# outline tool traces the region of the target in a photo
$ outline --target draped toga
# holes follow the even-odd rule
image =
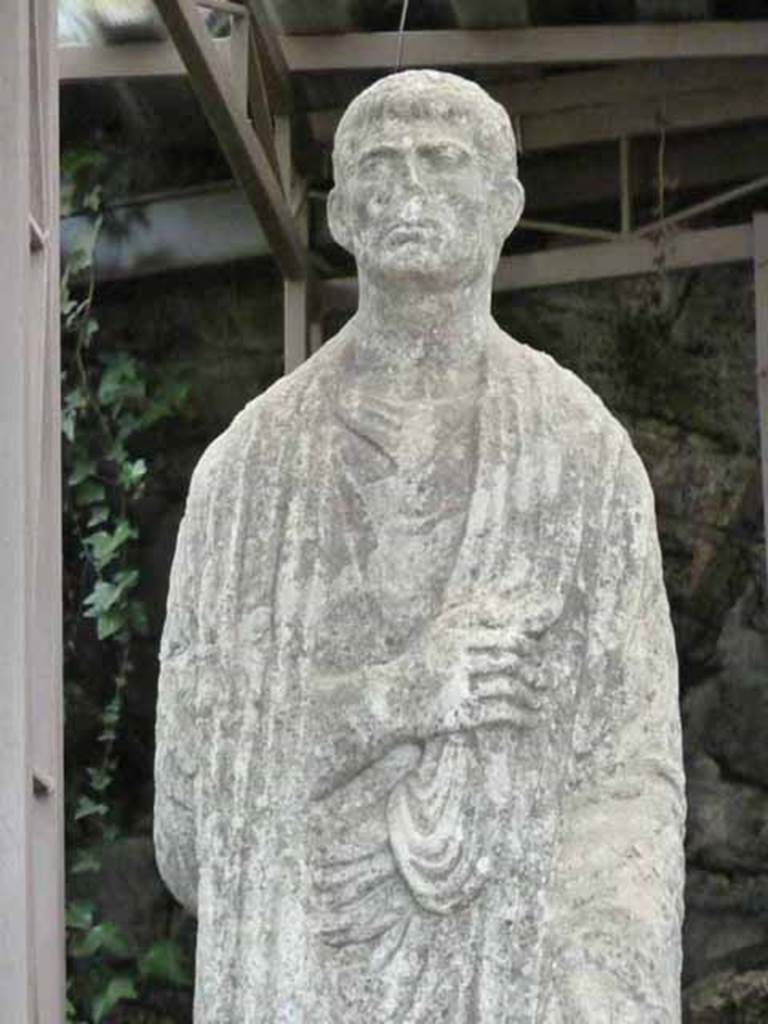
[[[480,386],[448,403],[398,403],[369,396],[394,427],[383,438],[370,430],[360,398],[344,392],[344,366],[354,340],[344,331],[302,367],[252,402],[208,450],[195,471],[174,561],[162,649],[157,738],[155,831],[158,863],[172,891],[198,918],[195,1024],[358,1024],[578,1024],[572,1008],[584,1004],[584,1021],[669,1022],[678,1003],[682,803],[675,653],[663,584],[650,485],[626,433],[588,388],[548,357],[497,333],[490,337]],[[422,735],[396,714],[398,687],[436,669],[428,645],[444,623],[479,621],[488,607],[539,644],[542,670],[519,697],[534,714],[525,728],[503,725]]]

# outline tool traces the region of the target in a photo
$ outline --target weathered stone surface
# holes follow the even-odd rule
[[[758,604],[757,588],[753,586],[747,589],[728,615],[718,646],[722,667],[717,679],[717,700],[706,722],[705,746],[732,777],[764,788],[768,797],[768,660],[768,620],[765,609]],[[768,872],[768,858],[762,868]]]
[[[686,877],[684,938],[685,958],[684,983],[697,982],[711,973],[717,973],[726,967],[744,969],[760,966],[768,970],[768,874],[718,873],[691,867]],[[750,958],[754,950],[764,950],[762,964],[738,959],[746,952]]]
[[[686,994],[684,1024],[763,1024],[768,1018],[768,969],[761,969],[740,971],[732,968],[714,974],[698,983]]]
[[[687,764],[688,788],[690,810],[686,842],[689,857],[695,864],[717,871],[764,871],[768,860],[768,793],[761,788],[728,781],[722,778],[720,769],[715,761],[700,753],[695,759]]]
[[[580,1024],[679,1021],[682,786],[675,657],[648,479],[626,433],[589,389],[550,359],[503,334],[490,316],[490,282],[500,247],[523,208],[507,116],[475,86],[452,77],[424,71],[388,78],[353,103],[339,128],[329,215],[335,236],[358,260],[361,302],[358,314],[311,361],[253,402],[207,452],[195,473],[175,557],[163,647],[157,742],[156,844],[161,871],[180,901],[199,916],[195,1018],[198,1024],[277,1022],[413,1024]]]

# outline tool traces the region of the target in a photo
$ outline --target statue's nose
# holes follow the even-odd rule
[[[423,175],[423,170],[418,161],[417,154],[413,152],[408,152],[404,164],[404,180],[407,187],[411,190],[420,194],[424,194],[426,187]]]

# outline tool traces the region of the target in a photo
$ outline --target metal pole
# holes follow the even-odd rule
[[[768,213],[760,213],[755,215],[753,222],[755,316],[756,324],[757,384],[760,438],[761,472],[765,531],[766,567],[768,571]]]

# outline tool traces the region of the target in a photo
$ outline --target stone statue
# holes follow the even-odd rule
[[[419,70],[385,77],[355,99],[339,124],[334,153],[336,184],[327,204],[332,234],[358,261],[360,297],[357,315],[317,355],[252,402],[206,452],[195,472],[175,556],[163,644],[157,736],[156,846],[159,866],[173,893],[199,918],[195,1019],[198,1024],[652,1024],[678,1021],[683,803],[675,655],[648,479],[626,433],[587,387],[548,357],[506,336],[490,316],[491,284],[500,249],[524,207],[513,135],[507,114],[476,85],[449,74]]]

